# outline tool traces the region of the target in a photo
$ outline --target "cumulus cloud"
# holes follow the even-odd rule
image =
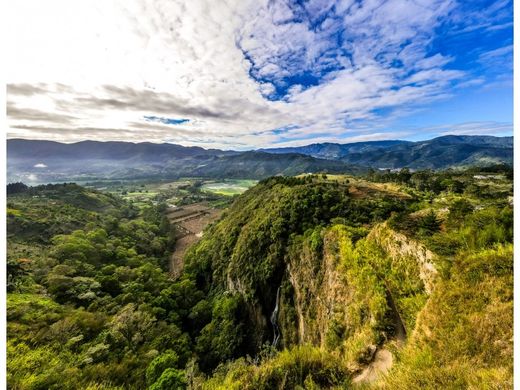
[[[171,0],[79,1],[51,0],[44,2],[25,0],[8,5],[8,30],[17,38],[8,43],[9,60],[7,88],[9,136],[57,140],[67,142],[86,139],[174,142],[205,146],[242,148],[323,139],[338,140],[401,134],[382,130],[388,119],[406,115],[425,104],[450,97],[457,87],[475,84],[475,78],[465,69],[449,68],[455,60],[453,56],[430,50],[439,28],[448,25],[463,34],[470,28],[468,20],[483,30],[500,25],[507,19],[508,2],[499,1],[484,10],[487,20],[477,12],[467,12],[467,20],[461,14],[461,5],[453,0],[310,0],[305,2],[256,0],[223,0],[218,3],[208,0]],[[489,62],[510,50],[506,47],[480,55]]]

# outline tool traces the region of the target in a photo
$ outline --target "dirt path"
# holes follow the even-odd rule
[[[377,350],[372,361],[368,365],[361,373],[354,377],[352,384],[370,383],[374,382],[389,371],[393,364],[393,356],[391,352],[383,346]],[[391,293],[387,286],[385,286],[388,306],[389,306],[391,312],[390,314],[394,328],[394,333],[391,340],[396,341],[398,349],[399,348],[403,347],[406,341],[406,330],[398,311]]]
[[[352,383],[354,384],[367,383],[371,383],[378,379],[382,375],[389,371],[393,364],[393,357],[392,353],[388,350],[383,348],[379,350],[375,353],[373,361],[358,375],[353,378]]]

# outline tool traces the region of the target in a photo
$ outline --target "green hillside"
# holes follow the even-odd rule
[[[57,208],[40,213],[39,199],[25,191],[7,197],[13,226],[17,226],[9,238],[8,349],[8,384],[13,388],[171,389],[178,388],[210,389],[381,388],[395,389],[506,388],[512,387],[512,190],[511,171],[504,167],[486,171],[442,172],[373,172],[363,178],[340,175],[309,175],[267,178],[240,195],[185,256],[184,273],[178,280],[169,278],[164,266],[173,242],[160,205],[137,209],[116,197],[70,185],[55,193],[52,201],[77,210],[77,221],[40,243],[36,233],[18,221],[24,215],[28,222],[44,219],[49,226],[58,226],[67,216]],[[28,190],[44,194],[48,188]]]
[[[46,185],[34,187],[21,187],[17,190],[16,184],[10,184],[7,188],[8,193],[7,204],[7,228],[8,238],[19,241],[20,239],[41,243],[47,243],[52,236],[61,233],[68,233],[83,226],[85,222],[98,223],[101,215],[116,215],[123,214],[130,215],[135,212],[128,204],[110,194],[86,189],[73,183]]]
[[[364,384],[392,388],[465,388],[484,383],[490,386],[510,386],[512,378],[512,209],[508,202],[512,184],[504,177],[491,180],[497,188],[505,186],[505,192],[495,193],[471,174],[424,174],[404,178],[394,174],[393,183],[379,184],[338,177],[304,179],[272,179],[262,183],[240,198],[221,222],[215,225],[187,257],[189,277],[196,279],[201,289],[218,301],[221,295],[237,309],[223,317],[219,311],[198,339],[201,368],[208,370],[220,362],[247,354],[264,356],[259,366],[240,359],[219,368],[203,388],[292,388],[296,386],[328,388],[359,385],[363,370],[380,354],[389,350],[395,361],[387,376]],[[278,286],[281,290],[278,317],[283,352],[276,354],[269,346],[274,335],[270,317],[276,305]],[[464,184],[454,192],[447,187],[454,181]],[[447,318],[445,306],[450,308]]]

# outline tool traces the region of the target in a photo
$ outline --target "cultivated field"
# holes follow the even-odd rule
[[[190,205],[175,207],[170,207],[167,211],[167,216],[171,224],[175,225],[178,232],[178,238],[170,260],[170,273],[175,279],[181,274],[184,264],[183,259],[185,253],[189,246],[198,241],[202,236],[204,228],[219,217],[222,211],[211,207],[206,203],[196,203]]]
[[[200,188],[204,191],[215,193],[217,194],[230,196],[234,195],[238,195],[244,192],[248,189],[256,184],[258,182],[255,180],[225,180],[227,181],[206,183]]]

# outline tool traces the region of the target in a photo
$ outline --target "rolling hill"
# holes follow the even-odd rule
[[[164,215],[166,203],[141,207],[116,195],[67,183],[30,187],[18,183],[7,186],[7,378],[10,388],[171,389],[179,388],[216,389],[448,389],[513,388],[513,230],[512,181],[507,171],[490,174],[473,169],[468,171],[416,172],[405,177],[400,173],[380,172],[382,182],[345,175],[311,175],[266,178],[242,194],[207,228],[199,241],[187,249],[178,274],[170,276],[164,266],[176,241]],[[264,154],[244,158],[270,158]]]
[[[459,198],[446,199],[446,192],[430,204],[408,194],[404,186],[393,186],[336,176],[331,180],[314,177],[266,179],[239,197],[224,216],[207,230],[200,242],[189,250],[186,256],[185,277],[196,280],[198,287],[214,300],[213,318],[197,337],[200,368],[209,371],[223,361],[236,360],[221,367],[203,388],[214,389],[234,388],[243,389],[297,388],[303,383],[313,383],[308,388],[352,388],[358,384],[365,388],[408,389],[509,387],[512,379],[512,294],[512,206],[504,204],[502,195],[480,210],[475,210],[465,201],[481,205],[482,198],[471,194],[472,175],[467,175],[468,191],[464,193],[464,212]],[[256,356],[266,343],[283,351],[267,356],[260,365],[239,357],[247,355]],[[482,228],[480,224],[492,214],[498,220]],[[387,361],[389,365],[380,368],[380,361]],[[389,376],[378,374],[390,368]]]
[[[313,157],[331,159],[376,168],[387,168],[394,169],[406,167],[416,169],[443,169],[451,167],[460,167],[474,165],[482,166],[500,163],[512,164],[513,158],[513,137],[473,136],[458,136],[450,135],[419,142],[399,141],[379,141],[344,144],[324,143],[291,148],[266,149],[265,151],[271,153],[302,153]]]

